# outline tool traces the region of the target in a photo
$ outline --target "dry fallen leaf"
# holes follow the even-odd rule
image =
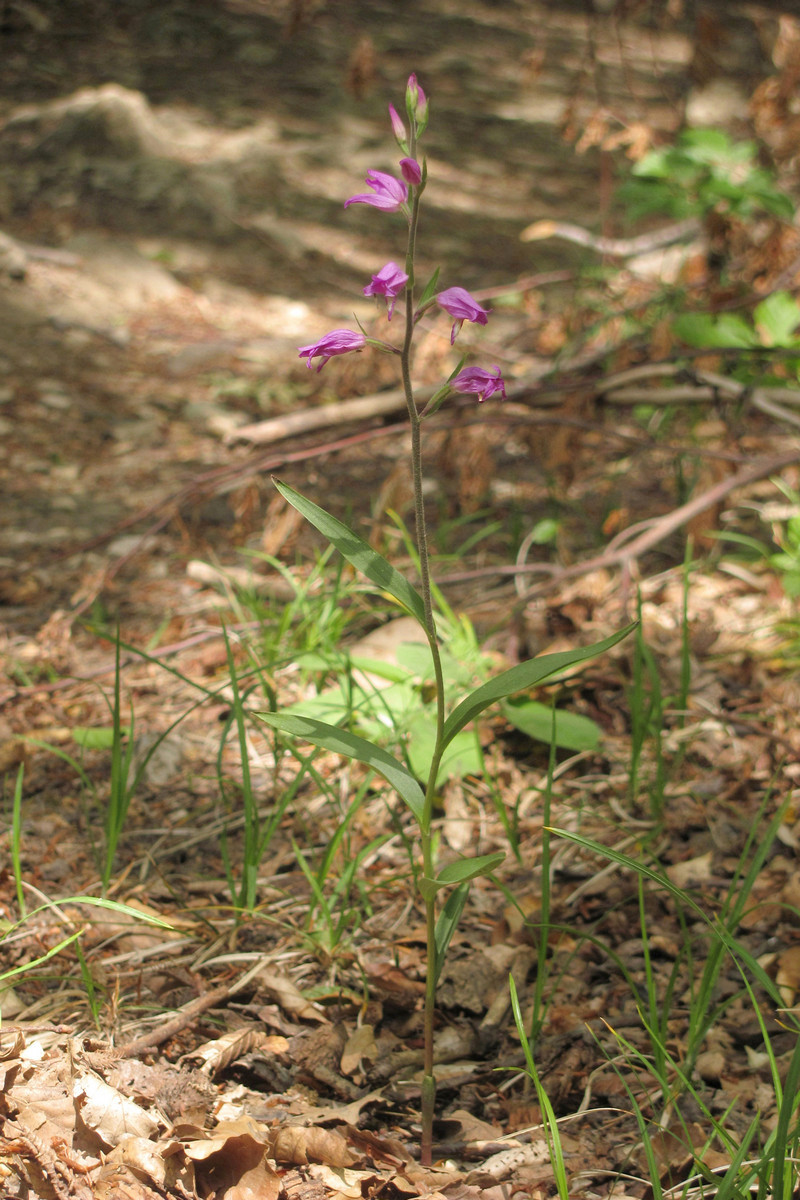
[[[351,1151],[345,1138],[334,1130],[329,1130],[314,1126],[283,1126],[273,1133],[270,1142],[272,1155],[277,1162],[298,1165],[305,1165],[313,1161],[337,1168],[351,1166],[359,1159]]]
[[[800,986],[800,946],[795,945],[787,948],[778,954],[778,968],[776,974],[776,983],[780,989],[783,1002],[788,1008],[794,1005]]]
[[[698,885],[712,878],[712,852],[710,851],[697,857],[673,864],[667,868],[665,873],[672,883],[681,888]]]
[[[305,998],[296,986],[289,978],[270,968],[259,976],[259,987],[277,1001],[281,1008],[298,1019],[313,1021],[324,1024],[329,1024],[328,1019],[321,1011]]]
[[[250,1117],[243,1117],[238,1120],[220,1123],[211,1134],[184,1143],[184,1153],[194,1163],[200,1195],[214,1194],[224,1200],[276,1200],[281,1190],[280,1178],[268,1162],[267,1131]]]
[[[76,1077],[73,1087],[73,1096],[84,1124],[93,1131],[109,1149],[117,1145],[123,1138],[131,1136],[150,1138],[158,1128],[158,1122],[139,1106],[98,1077],[88,1072]]]
[[[284,1053],[289,1050],[289,1042],[285,1037],[278,1035],[266,1035],[256,1028],[245,1028],[227,1032],[217,1039],[202,1044],[185,1057],[189,1059],[200,1058],[203,1063],[202,1071],[212,1077],[243,1056],[256,1050],[265,1056]]]
[[[349,1076],[363,1073],[363,1060],[368,1064],[374,1063],[378,1056],[377,1046],[375,1040],[375,1032],[373,1027],[365,1024],[357,1028],[348,1039],[341,1057],[340,1067],[343,1074]]]

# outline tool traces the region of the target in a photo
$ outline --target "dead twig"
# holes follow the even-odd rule
[[[568,579],[579,577],[594,571],[616,566],[627,567],[695,517],[713,506],[737,489],[759,480],[800,460],[800,445],[780,455],[762,458],[742,467],[738,472],[676,509],[652,520],[645,531],[626,544],[620,545],[636,529],[641,528],[641,523],[619,534],[615,540],[616,549],[606,551],[582,562],[563,567],[551,564],[518,562],[512,566],[493,566],[456,573],[436,580],[439,586],[495,576],[515,578],[538,573],[548,576],[548,583],[524,591],[518,582],[518,591],[523,601]]]
[[[211,989],[184,1006],[171,1018],[163,1023],[160,1027],[142,1035],[116,1049],[117,1058],[132,1058],[155,1048],[190,1025],[207,1010],[225,1002],[248,986],[253,979],[267,969],[271,960],[264,954],[237,980]]]
[[[116,1050],[119,1058],[132,1058],[156,1048],[189,1026],[201,1015],[209,1009],[227,1001],[240,984],[233,983],[218,986],[191,1001],[178,1011],[176,1015],[159,1026],[136,1038]]]
[[[668,363],[643,365],[612,376],[598,385],[598,392],[611,403],[631,405],[642,403],[659,404],[714,402],[722,396],[733,401],[745,401],[761,412],[800,429],[800,418],[785,406],[800,407],[800,388],[754,387],[708,370],[687,370],[684,364]],[[635,386],[638,382],[651,378],[672,378],[689,374],[692,382],[672,387],[651,388]]]
[[[630,238],[618,239],[598,235],[578,225],[545,219],[527,226],[520,235],[520,240],[525,242],[555,238],[586,247],[600,254],[625,259],[635,257],[688,238],[693,238],[702,232],[702,225],[698,217],[690,217],[660,229]]]

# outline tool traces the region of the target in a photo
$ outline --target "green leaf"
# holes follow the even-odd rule
[[[632,175],[636,177],[657,178],[668,178],[672,165],[669,158],[669,150],[658,149],[647,152],[632,168]]]
[[[435,953],[435,986],[438,982],[448,949],[454,933],[459,923],[469,891],[469,882],[464,882],[451,892],[436,922],[434,935]]]
[[[463,858],[453,861],[442,868],[437,877],[437,881],[444,885],[466,882],[479,876],[488,875],[505,859],[505,852],[498,851],[490,854],[469,858]]]
[[[425,286],[417,303],[417,307],[420,308],[426,304],[432,299],[437,287],[440,270],[441,269],[437,267]]]
[[[559,523],[555,520],[551,518],[544,518],[537,522],[530,534],[530,540],[537,545],[544,545],[555,541],[559,532]]]
[[[764,211],[790,222],[794,220],[795,212],[794,203],[788,195],[773,188],[773,187],[763,189],[759,188],[753,192],[753,197]]]
[[[500,851],[491,854],[467,858],[460,858],[446,865],[435,878],[425,877],[420,881],[420,891],[424,898],[428,899],[440,889],[454,885],[466,883],[477,877],[489,875],[505,858],[504,852]]]
[[[102,728],[74,727],[71,731],[72,738],[79,745],[88,749],[108,749],[112,747],[114,742],[114,730],[110,727]],[[123,727],[120,732],[127,735],[129,731]]]
[[[795,332],[800,324],[800,307],[797,302],[789,293],[784,291],[775,293],[764,300],[756,307],[753,314],[757,329],[761,336],[761,341],[764,346],[790,348],[798,345],[798,339]]]
[[[463,778],[468,775],[482,776],[484,768],[483,757],[474,732],[460,731],[446,747],[442,756],[437,773],[436,786],[441,786],[450,778]],[[410,766],[418,778],[426,779],[429,773],[435,747],[436,734],[435,721],[431,713],[420,713],[418,717],[410,723],[409,732],[410,736],[407,749]]]
[[[443,741],[445,745],[467,724],[493,703],[539,683],[545,679],[605,652],[626,637],[636,626],[635,622],[600,642],[577,650],[555,653],[530,660],[502,673],[477,689],[456,707],[445,722]]]
[[[555,746],[575,751],[596,750],[602,737],[600,727],[592,720],[579,714],[558,710],[554,713],[550,707],[540,702],[525,699],[521,701],[505,701],[500,708],[504,716],[513,726],[537,741],[549,744],[555,727]]]
[[[346,525],[288,485],[273,477],[276,488],[284,498],[330,541],[343,556],[382,590],[393,596],[420,624],[425,631],[425,610],[422,598],[407,580],[387,561]]]
[[[398,737],[412,714],[419,710],[419,696],[416,688],[406,682],[393,683],[384,688],[361,687],[354,680],[352,686],[338,685],[282,709],[284,715],[295,715],[314,719],[337,727],[354,721],[363,735],[376,745],[381,745],[388,739]]]
[[[366,764],[385,778],[409,807],[418,823],[422,826],[424,815],[424,794],[419,784],[403,764],[386,751],[366,740],[338,727],[308,717],[272,712],[257,712],[256,716],[267,724],[281,732],[300,738],[320,747]]]
[[[701,348],[705,347],[724,348],[753,348],[759,346],[759,339],[754,329],[741,317],[736,314],[723,314],[716,318],[708,313],[686,313],[675,318],[673,328],[678,337],[690,345]]]
[[[719,129],[711,127],[709,128],[694,128],[683,131],[679,140],[680,147],[688,154],[699,161],[717,161],[735,151],[747,158],[753,157],[754,147],[752,142],[733,143],[727,133]]]

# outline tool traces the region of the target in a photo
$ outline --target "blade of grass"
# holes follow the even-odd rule
[[[14,878],[18,909],[22,919],[27,915],[27,909],[22,880],[21,857],[21,815],[22,793],[24,773],[24,761],[19,764],[15,785],[13,801],[11,835],[11,847],[12,869]]]
[[[557,1119],[550,1100],[541,1082],[536,1066],[530,1042],[525,1029],[516,986],[513,975],[509,975],[509,985],[513,1015],[527,1065],[527,1070],[534,1084],[539,1102],[546,1142],[548,1146],[556,1184],[560,1200],[569,1200],[569,1186],[567,1177],[563,1151]]]

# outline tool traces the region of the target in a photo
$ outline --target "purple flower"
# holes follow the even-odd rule
[[[363,289],[364,296],[383,296],[387,298],[388,306],[388,319],[391,320],[395,306],[396,298],[404,289],[409,277],[395,262],[390,261],[376,274],[372,276],[371,283]]]
[[[414,158],[406,157],[400,160],[401,173],[405,181],[412,186],[419,186],[422,179],[422,171],[417,161]]]
[[[403,148],[407,148],[407,138],[405,126],[394,106],[390,102],[389,107],[390,118],[394,135],[397,141]]]
[[[500,392],[502,398],[506,399],[506,391],[500,367],[495,365],[490,371],[477,367],[469,367],[462,370],[450,383],[451,388],[465,394],[477,393],[479,402],[483,402],[496,392]]]
[[[317,369],[318,373],[332,356],[362,349],[366,340],[364,334],[345,329],[337,329],[326,334],[313,344],[299,348],[299,357],[306,357],[308,367],[312,368],[312,358],[321,357],[321,361]]]
[[[452,345],[465,319],[486,326],[488,319],[488,313],[465,289],[458,287],[452,287],[438,294],[435,298],[437,303],[455,318],[451,333],[451,343]]]
[[[407,185],[393,176],[379,171],[369,170],[366,176],[366,184],[374,190],[375,195],[365,194],[358,194],[348,199],[344,204],[345,208],[354,203],[362,203],[370,205],[387,212],[397,211],[406,203],[408,192]]]

